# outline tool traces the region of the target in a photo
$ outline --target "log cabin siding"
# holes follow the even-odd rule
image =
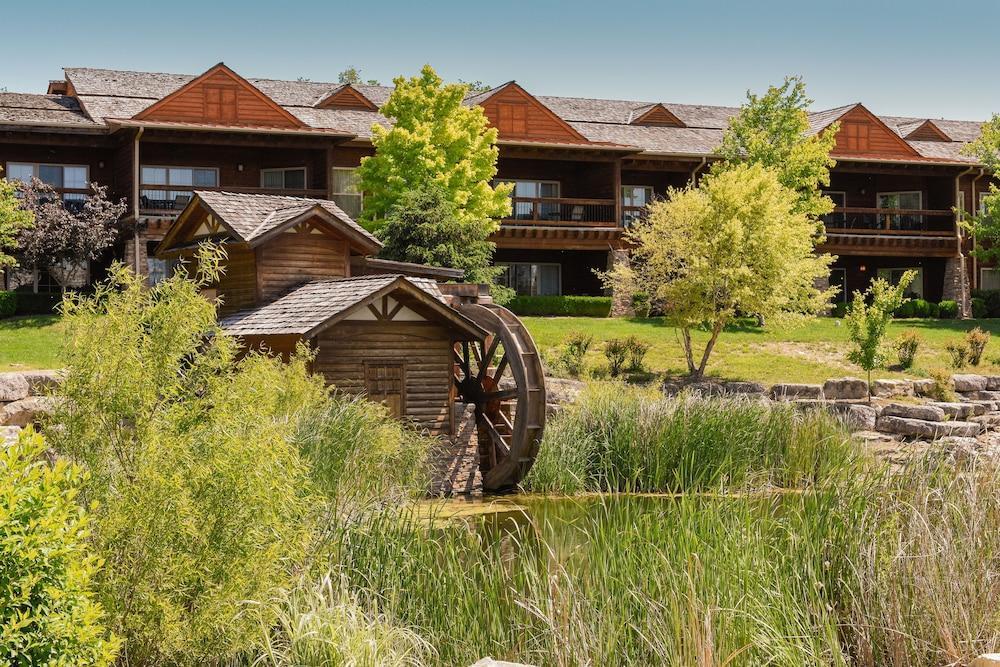
[[[342,322],[321,333],[315,341],[317,352],[312,371],[322,374],[328,383],[347,393],[357,395],[366,394],[365,363],[403,363],[405,394],[402,416],[434,435],[448,435],[451,431],[451,419],[453,356],[451,337],[448,331],[439,325],[428,323],[371,321],[367,322]]]
[[[348,248],[345,239],[335,238],[325,233],[291,232],[281,234],[257,249],[257,271],[258,295],[260,302],[271,301],[293,286],[312,280],[345,277],[350,276]]]
[[[588,143],[586,139],[559,117],[518,86],[511,84],[482,102],[482,107],[491,125],[498,128],[500,138],[542,141],[580,143]]]
[[[248,248],[228,246],[227,250],[228,254],[227,258],[222,264],[224,271],[218,283],[218,291],[222,301],[218,311],[223,315],[231,313],[254,306],[257,302],[256,260],[254,251]]]
[[[919,154],[896,133],[889,128],[879,119],[861,106],[857,106],[839,119],[840,127],[836,137],[836,145],[830,154],[835,155],[876,157],[919,158]]]

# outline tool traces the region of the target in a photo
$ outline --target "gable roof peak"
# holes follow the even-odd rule
[[[628,124],[676,127],[687,127],[687,125],[675,114],[661,102],[643,104],[632,109],[629,114],[628,120]]]

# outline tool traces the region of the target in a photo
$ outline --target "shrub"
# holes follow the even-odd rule
[[[915,276],[915,271],[907,271],[895,286],[880,278],[873,279],[865,294],[856,293],[845,321],[851,346],[848,352],[848,359],[866,371],[869,386],[871,386],[871,373],[876,368],[882,368],[885,364],[887,356],[885,341],[887,330],[893,315],[904,302],[903,293]]]
[[[915,300],[906,300],[899,307],[895,309],[893,316],[896,318],[907,319],[916,317],[916,311]]]
[[[839,302],[835,304],[831,310],[831,316],[837,318],[844,318],[848,310],[849,304],[846,302]]]
[[[926,318],[930,317],[931,311],[931,303],[925,300],[919,298],[911,301],[913,309],[913,316],[919,318]]]
[[[908,369],[912,367],[919,347],[922,341],[921,337],[914,331],[908,330],[903,332],[899,339],[897,340],[896,347],[900,365],[904,369]]]
[[[641,340],[635,336],[630,336],[625,339],[625,344],[628,356],[627,365],[628,369],[634,371],[642,371],[644,367],[644,360],[646,355],[651,348],[650,344]]]
[[[604,354],[609,363],[609,371],[612,377],[617,377],[623,369],[629,352],[629,348],[626,339],[612,338],[607,341],[605,345]]]
[[[955,369],[962,369],[968,364],[969,349],[967,345],[963,343],[957,343],[951,342],[944,347],[949,354],[951,367]]]
[[[985,331],[979,327],[976,327],[966,333],[966,344],[968,348],[968,357],[969,363],[973,366],[978,366],[982,359],[986,347],[990,339],[990,333]]]
[[[601,296],[516,296],[506,306],[516,314],[528,316],[569,316],[592,317],[609,317],[612,305],[612,298]]]
[[[942,319],[954,319],[958,317],[959,308],[957,302],[953,300],[944,300],[939,303],[939,317]]]
[[[265,600],[290,583],[291,570],[303,555],[316,505],[306,466],[293,440],[300,417],[318,410],[327,393],[321,380],[307,375],[307,358],[297,354],[289,364],[253,353],[237,361],[237,344],[219,329],[214,306],[200,295],[199,288],[217,277],[221,251],[202,248],[197,261],[203,272],[195,282],[179,274],[150,288],[119,264],[92,297],[73,297],[65,303],[67,373],[59,391],[65,399],[53,415],[52,442],[57,450],[85,463],[92,476],[82,488],[84,500],[100,502],[94,516],[96,552],[109,564],[99,579],[100,596],[133,664],[220,664],[248,650],[258,638],[257,619],[246,611],[245,600]]]
[[[985,300],[978,298],[971,298],[971,309],[973,318],[980,319],[988,317],[988,309]]]
[[[76,498],[84,476],[80,468],[61,459],[50,465],[44,459],[45,445],[41,436],[25,430],[14,444],[0,448],[0,611],[0,654],[8,665],[111,665],[118,650],[119,640],[109,636],[102,624],[103,611],[92,591],[92,581],[98,570],[98,561],[86,548],[90,520]]]
[[[17,294],[12,291],[6,291],[0,290],[0,319],[13,316],[15,314],[17,307]]]
[[[583,372],[585,356],[593,343],[593,335],[578,331],[572,331],[567,336],[559,352],[558,365],[572,377],[577,377]]]
[[[955,400],[954,384],[950,372],[945,369],[937,368],[930,371],[930,378],[933,382],[929,395],[936,401],[949,402]]]
[[[986,317],[993,318],[1000,317],[1000,290],[977,290],[972,293],[973,298],[977,298],[982,299],[986,307]]]
[[[651,302],[649,294],[644,292],[637,292],[632,297],[631,304],[637,318],[647,318],[650,316],[651,308]]]
[[[940,308],[939,304],[931,302],[929,305],[930,309],[929,318],[940,318]]]
[[[55,313],[64,296],[60,293],[44,293],[16,292],[16,315],[45,315]]]

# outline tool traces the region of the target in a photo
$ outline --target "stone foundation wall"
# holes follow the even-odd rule
[[[54,399],[49,396],[49,390],[58,383],[58,372],[46,370],[34,371],[12,372],[0,373],[0,443],[15,439],[22,428],[35,423],[51,410]]]

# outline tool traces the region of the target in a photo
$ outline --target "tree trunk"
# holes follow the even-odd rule
[[[688,369],[689,376],[695,377],[697,373],[697,369],[694,363],[694,359],[692,345],[690,330],[686,327],[682,329],[682,342]]]
[[[697,372],[697,376],[699,379],[704,376],[705,369],[706,369],[708,360],[713,350],[715,344],[723,328],[724,323],[720,321],[713,326],[711,337],[706,346]]]

